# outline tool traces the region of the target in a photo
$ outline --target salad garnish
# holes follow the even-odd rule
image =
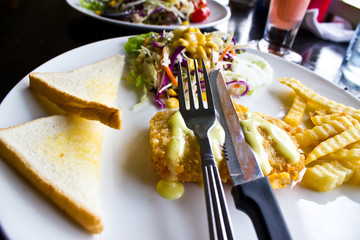
[[[228,34],[219,31],[208,33],[202,33],[198,28],[190,27],[177,27],[172,31],[159,33],[151,32],[130,37],[124,47],[125,51],[130,55],[129,61],[131,70],[126,79],[137,87],[143,88],[144,94],[140,102],[146,101],[148,92],[154,93],[154,101],[161,108],[172,106],[176,108],[177,93],[178,83],[177,79],[178,75],[177,62],[181,63],[185,83],[187,81],[186,66],[186,60],[189,64],[192,77],[194,74],[194,68],[193,61],[187,60],[196,59],[198,63],[200,79],[203,79],[201,68],[202,68],[201,59],[204,59],[205,65],[209,71],[216,69],[221,70],[226,80],[229,91],[233,97],[240,97],[251,94],[257,88],[267,83],[272,77],[272,69],[268,63],[261,57],[246,52],[241,45],[236,44],[232,33]],[[195,79],[190,79],[195,84]],[[187,90],[187,85],[183,87]]]

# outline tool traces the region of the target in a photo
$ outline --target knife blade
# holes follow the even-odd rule
[[[216,109],[218,113],[218,120],[225,132],[225,139],[224,152],[228,168],[233,184],[232,193],[236,208],[245,212],[251,219],[259,239],[291,239],[291,237],[267,177],[263,175],[252,149],[245,139],[238,116],[236,112],[221,72],[217,71],[213,71],[210,75],[210,80],[213,91],[213,96]]]

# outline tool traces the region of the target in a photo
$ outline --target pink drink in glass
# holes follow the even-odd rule
[[[268,17],[263,38],[260,42],[258,47],[267,48],[267,51],[273,53],[277,55],[284,56],[288,53],[291,48],[296,35],[306,11],[309,4],[310,0],[271,0],[270,4]]]
[[[301,22],[304,16],[310,1],[311,0],[271,0],[269,13],[270,17],[269,21],[273,26],[283,30],[291,30],[297,27]]]

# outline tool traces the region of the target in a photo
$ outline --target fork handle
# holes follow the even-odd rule
[[[259,240],[272,239],[275,240],[289,240],[291,237],[283,217],[272,190],[271,186],[267,177],[263,177],[258,179],[240,184],[233,187],[232,192],[236,208],[245,212],[249,216],[252,221],[256,231]]]
[[[231,224],[230,220],[224,192],[219,172],[210,147],[209,148],[210,151],[206,151],[206,147],[202,146],[204,147],[200,147],[201,151],[202,167],[205,194],[207,213],[210,231],[210,239],[233,239]]]

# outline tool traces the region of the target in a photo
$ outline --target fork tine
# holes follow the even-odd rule
[[[182,77],[181,64],[179,60],[178,65],[178,73],[179,71],[178,78],[178,89],[179,107],[180,111],[186,110],[185,94],[184,89],[183,81]]]
[[[205,62],[203,58],[202,60],[203,69],[204,77],[205,87],[206,91],[207,105],[208,109],[214,109],[214,106],[212,94],[211,90],[209,77],[207,71],[205,64]]]
[[[189,97],[190,109],[195,109],[195,105],[194,100],[192,87],[191,82],[191,78],[190,71],[188,63],[188,61],[186,61],[187,74],[188,78],[187,81],[188,79],[188,87]]]
[[[197,93],[198,97],[199,109],[203,109],[204,107],[204,105],[202,95],[202,91],[200,83],[200,79],[198,73],[197,63],[196,59],[194,59],[195,75],[196,79]]]

